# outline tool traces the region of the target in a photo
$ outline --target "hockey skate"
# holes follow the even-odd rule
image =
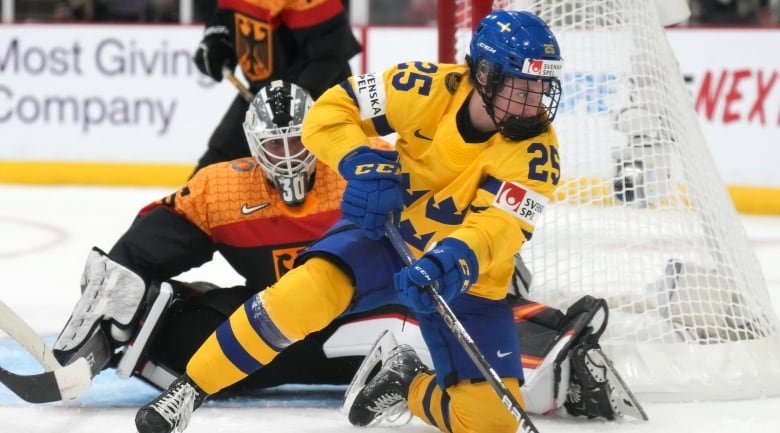
[[[383,421],[396,425],[408,423],[411,417],[407,407],[407,396],[410,384],[417,374],[430,371],[421,361],[412,347],[406,344],[395,346],[395,338],[386,330],[379,338],[361,365],[347,391],[342,409],[348,412],[349,422],[356,426],[366,426],[378,424]],[[381,361],[381,366],[375,376],[366,383],[370,374]]]
[[[201,405],[208,395],[191,381],[187,376],[183,375],[171,384],[169,388],[148,404],[139,409],[135,418],[136,427],[139,433],[162,433],[181,432],[187,427],[193,411]]]
[[[571,357],[571,381],[568,394],[564,405],[568,413],[575,416],[585,416],[589,418],[602,417],[612,421],[624,415],[639,419],[648,420],[646,413],[599,346],[589,343],[583,343],[575,347]]]

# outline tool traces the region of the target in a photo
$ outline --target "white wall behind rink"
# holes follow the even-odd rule
[[[205,148],[208,138],[235,94],[229,83],[215,84],[200,75],[189,59],[203,31],[199,26],[71,25],[0,25],[0,161],[74,161],[193,164]],[[668,33],[689,86],[706,137],[722,176],[728,184],[780,188],[780,175],[776,174],[780,155],[780,50],[768,48],[780,46],[780,30],[713,30],[671,29]],[[357,37],[365,40],[367,54],[352,59],[354,72],[376,71],[406,60],[436,60],[436,34],[433,28],[384,28],[356,28]]]

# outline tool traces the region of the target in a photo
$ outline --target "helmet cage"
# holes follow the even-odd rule
[[[316,157],[300,142],[303,118],[312,104],[310,96],[301,88],[293,84],[275,82],[260,91],[248,109],[243,126],[251,154],[258,163],[266,176],[279,192],[283,201],[290,206],[295,206],[303,203],[312,184],[316,163]]]
[[[301,204],[305,199],[306,192],[310,189],[316,164],[316,157],[300,143],[301,127],[298,125],[293,127],[277,128],[275,133],[264,138],[250,139],[250,151],[255,159],[260,165],[264,173],[281,195],[284,202],[289,205],[293,206]]]
[[[511,140],[517,141],[533,137],[545,132],[556,116],[561,96],[561,85],[559,79],[555,78],[540,79],[532,80],[526,77],[514,75],[504,74],[500,65],[491,64],[485,59],[480,59],[471,73],[473,82],[478,93],[483,100],[487,112],[502,135]],[[497,106],[508,107],[510,103],[519,104],[524,108],[520,111],[525,113],[528,106],[537,114],[534,116],[509,115],[504,109],[497,109]],[[542,83],[542,91],[537,91],[530,89],[530,81],[537,81]],[[509,87],[508,94],[504,87]],[[512,80],[517,77],[521,80]]]

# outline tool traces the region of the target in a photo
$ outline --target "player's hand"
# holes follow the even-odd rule
[[[223,66],[227,66],[231,71],[235,68],[237,61],[235,50],[228,28],[221,25],[208,27],[204,32],[204,36],[198,47],[193,58],[195,64],[202,73],[209,76],[213,79],[218,82],[222,80],[222,70]]]
[[[478,263],[475,255],[469,246],[460,240],[452,238],[445,238],[435,247],[409,266],[394,275],[394,283],[399,297],[402,302],[416,312],[425,313],[433,312],[436,308],[433,300],[423,287],[438,283],[439,294],[448,302],[460,294],[466,292],[477,279],[479,274]]]
[[[398,221],[403,204],[401,185],[400,167],[397,151],[376,150],[365,146],[361,146],[347,154],[339,163],[339,172],[348,181],[342,198],[341,207],[344,217],[362,228],[371,239],[380,239],[384,234],[384,225],[389,215],[393,215],[394,221]]]

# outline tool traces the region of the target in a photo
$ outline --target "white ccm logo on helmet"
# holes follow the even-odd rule
[[[525,58],[522,68],[522,72],[526,74],[542,77],[559,77],[563,68],[563,62],[559,60],[531,59]]]
[[[360,111],[361,121],[386,114],[386,98],[384,84],[382,75],[374,73],[369,74],[354,76],[354,83],[353,87]]]
[[[496,49],[490,46],[485,43],[480,41],[477,45],[481,48],[482,48],[491,53],[495,54],[497,51]]]
[[[545,196],[525,187],[519,183],[509,182],[503,182],[492,203],[493,206],[505,211],[534,228],[538,216],[543,212],[545,206],[549,200]]]

